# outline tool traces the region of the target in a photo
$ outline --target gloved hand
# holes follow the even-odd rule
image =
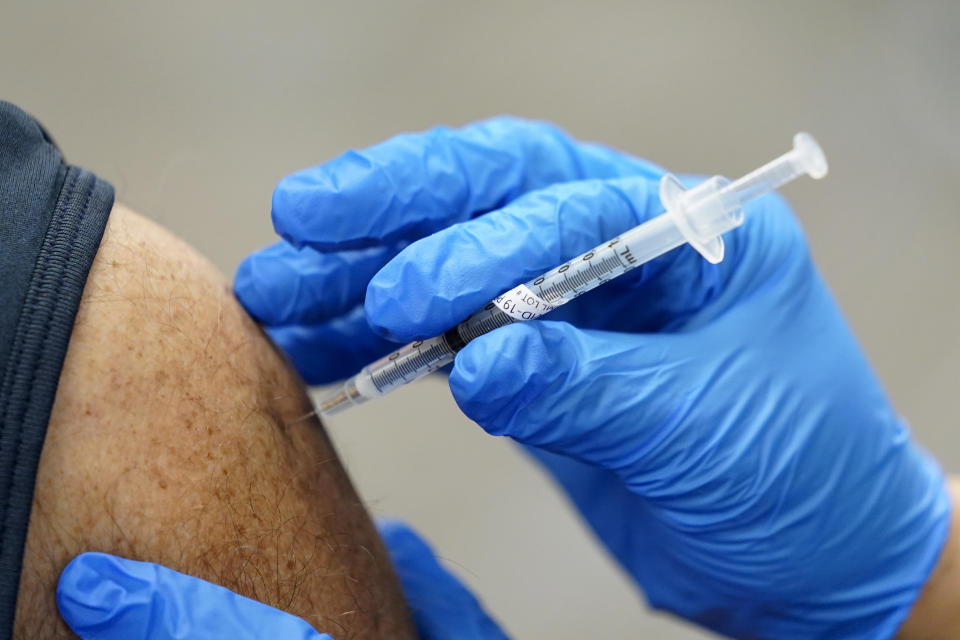
[[[727,258],[712,266],[688,247],[675,250],[553,312],[546,320],[507,326],[469,343],[456,358],[449,385],[462,410],[491,434],[509,436],[526,445],[554,476],[610,551],[642,588],[650,603],[730,636],[756,638],[887,638],[897,630],[931,570],[947,533],[949,504],[939,467],[918,448],[891,406],[812,263],[799,225],[783,200],[771,195],[748,205],[745,225],[726,235]],[[287,177],[274,192],[273,223],[286,242],[250,257],[237,272],[236,291],[312,383],[343,378],[393,347],[384,338],[400,341],[439,334],[504,291],[659,213],[657,167],[596,145],[577,144],[551,125],[497,118],[458,130],[441,129],[400,137]]]
[[[418,534],[405,524],[395,520],[379,520],[377,525],[402,585],[407,604],[412,614],[421,640],[507,640],[507,636],[484,610],[477,600],[464,585],[441,565],[428,545]]]
[[[85,553],[76,558],[63,570],[57,592],[58,605],[65,622],[84,640],[293,640],[333,640],[329,635],[318,633],[301,619],[235,593],[227,589],[152,563],[138,562],[100,553]],[[441,566],[428,546],[412,529],[397,521],[382,521],[378,526],[403,586],[407,601],[422,640],[505,640],[505,636],[461,583]]]

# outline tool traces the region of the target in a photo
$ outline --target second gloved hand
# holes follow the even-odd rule
[[[73,631],[84,640],[302,640],[333,640],[330,635],[318,633],[304,620],[206,581],[148,562],[139,562],[101,553],[85,553],[74,559],[62,572],[57,591],[57,602],[61,615]],[[403,522],[379,521],[378,527],[402,586],[421,640],[506,640],[506,636],[469,591],[441,565],[426,542]]]

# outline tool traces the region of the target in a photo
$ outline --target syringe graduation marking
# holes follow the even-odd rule
[[[400,379],[404,379],[424,367],[435,364],[437,357],[449,353],[449,349],[445,345],[435,344],[425,350],[421,351],[411,358],[397,358],[393,366],[380,369],[372,372],[373,383],[379,391],[396,382]]]
[[[612,255],[595,262],[591,260],[587,267],[567,277],[539,290],[540,296],[549,303],[563,297],[567,293],[578,288],[584,288],[591,282],[599,279],[620,267],[624,267],[621,261],[616,255]]]
[[[459,332],[461,337],[465,343],[479,336],[498,328],[514,322],[514,320],[509,315],[494,308],[490,316],[475,324],[462,327]]]

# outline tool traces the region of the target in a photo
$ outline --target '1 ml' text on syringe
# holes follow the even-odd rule
[[[413,342],[365,367],[321,400],[318,411],[322,415],[329,415],[380,396],[433,372],[453,361],[456,353],[474,338],[513,322],[535,319],[587,292],[685,243],[689,243],[711,263],[719,263],[725,254],[721,235],[743,224],[743,204],[779,187],[804,174],[818,179],[827,174],[827,162],[818,144],[809,134],[797,133],[792,150],[733,182],[721,176],[715,176],[688,190],[672,175],[663,176],[660,185],[660,198],[665,212],[582,254],[530,281],[519,285],[499,296],[455,327],[436,337]]]

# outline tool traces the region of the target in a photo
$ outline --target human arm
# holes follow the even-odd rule
[[[55,590],[62,568],[81,551],[100,551],[163,564],[292,613],[339,640],[376,635],[406,638],[413,637],[400,589],[376,532],[310,405],[299,378],[234,300],[227,282],[203,257],[164,229],[121,206],[115,207],[89,277],[68,349],[40,463],[18,601],[16,639],[74,637],[56,614]]]

